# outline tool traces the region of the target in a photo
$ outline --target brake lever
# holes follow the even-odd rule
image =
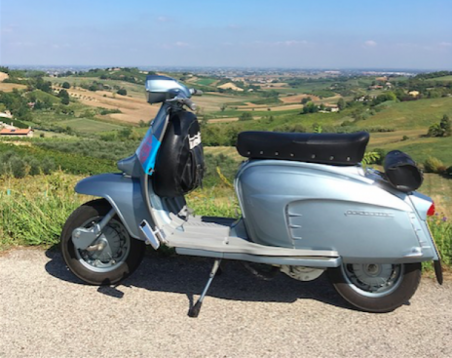
[[[171,99],[167,99],[166,102],[178,102],[189,107],[192,111],[196,111],[197,106],[196,105],[194,102],[187,98],[179,97],[175,96],[177,97],[175,97]]]

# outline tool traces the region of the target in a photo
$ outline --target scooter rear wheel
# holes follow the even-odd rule
[[[419,284],[421,277],[421,263],[411,263],[409,264],[345,264],[340,267],[328,270],[328,275],[330,280],[339,294],[352,305],[361,310],[374,313],[383,313],[392,311],[407,302],[414,294]]]
[[[78,277],[85,282],[94,285],[109,285],[117,283],[134,272],[142,260],[145,249],[145,242],[131,238],[118,216],[114,216],[102,231],[102,234],[94,244],[101,240],[107,241],[111,251],[107,252],[102,249],[90,251],[76,249],[72,241],[72,232],[78,227],[83,227],[88,228],[101,220],[110,211],[111,207],[109,203],[105,200],[93,200],[81,206],[70,215],[65,224],[61,236],[61,248],[64,260],[70,270]]]

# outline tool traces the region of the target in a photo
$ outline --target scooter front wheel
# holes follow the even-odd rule
[[[330,280],[339,294],[352,305],[361,310],[376,313],[383,313],[392,311],[407,302],[414,294],[419,284],[421,277],[421,263],[411,263],[409,264],[344,264],[337,268],[329,269],[328,274]]]
[[[101,221],[104,216],[111,210],[110,204],[105,200],[94,200],[81,206],[70,215],[65,224],[61,236],[61,248],[64,260],[70,270],[78,277],[87,283],[95,285],[109,285],[117,283],[134,272],[142,260],[145,249],[145,242],[131,238],[118,216],[114,216],[104,228],[101,235],[92,245],[92,249],[80,250],[75,247],[72,240],[72,232],[79,227],[89,228]],[[108,249],[105,249],[106,244],[98,245],[100,242],[108,243]]]

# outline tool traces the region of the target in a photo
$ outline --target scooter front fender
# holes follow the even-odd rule
[[[92,176],[84,179],[77,183],[75,187],[75,191],[80,194],[88,195],[105,198],[116,211],[119,217],[129,233],[133,238],[144,240],[138,231],[139,223],[143,220],[152,221],[146,209],[145,204],[142,199],[141,187],[138,179],[125,176],[121,174],[113,174],[109,173]]]

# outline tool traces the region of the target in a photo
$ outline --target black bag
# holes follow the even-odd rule
[[[394,150],[387,154],[384,161],[384,170],[389,182],[397,189],[404,192],[414,191],[420,187],[423,181],[423,176],[422,172],[410,156],[398,150]]]
[[[192,112],[180,111],[170,116],[168,126],[157,157],[153,179],[154,190],[156,194],[162,197],[174,197],[183,195],[195,189],[201,185],[203,176],[205,169],[203,151],[203,147],[201,141],[200,127],[196,117]]]

